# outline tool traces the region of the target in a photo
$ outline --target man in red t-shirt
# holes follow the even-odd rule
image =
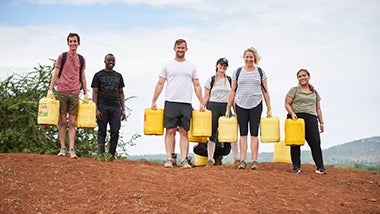
[[[64,65],[63,64],[61,75],[60,74],[62,58],[63,54],[59,55],[56,63],[55,70],[50,85],[48,93],[52,93],[57,82],[57,98],[60,102],[59,138],[61,149],[57,156],[66,156],[67,150],[65,145],[66,133],[67,113],[68,115],[68,119],[69,129],[68,133],[69,145],[69,154],[70,158],[77,158],[74,148],[74,145],[76,133],[76,120],[79,102],[79,96],[81,88],[80,83],[82,82],[83,91],[85,99],[88,99],[86,86],[85,67],[85,61],[83,58],[83,66],[81,72],[80,70],[81,66],[79,56],[77,53],[77,49],[80,44],[80,36],[76,33],[70,33],[67,37],[67,44],[69,47]]]

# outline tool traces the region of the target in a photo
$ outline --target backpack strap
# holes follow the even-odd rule
[[[210,89],[209,94],[211,97],[211,91],[214,85],[216,76],[214,74],[211,78],[210,85]],[[231,84],[232,80],[230,76],[226,75],[226,77],[228,80],[230,84],[230,88],[231,86]]]
[[[215,76],[214,74],[211,78],[210,87],[210,91],[211,93],[211,89],[212,89],[215,82]]]
[[[82,89],[82,72],[84,64],[84,57],[82,55],[78,54],[80,64],[80,68],[79,73],[80,73],[79,77],[81,78],[79,78],[80,84],[80,89]],[[67,57],[67,52],[63,52],[62,55],[60,70],[58,76],[59,79],[62,73],[63,67],[66,61]]]
[[[259,67],[258,66],[258,71],[260,75],[261,82],[261,86],[263,89],[265,94],[266,92],[267,94],[267,91],[263,84],[262,80],[263,78],[263,73],[261,68]]]
[[[62,73],[63,67],[66,61],[67,56],[67,52],[63,52],[62,55],[61,63],[60,70],[58,76],[59,79]]]
[[[236,85],[235,92],[236,92],[238,85],[238,79],[242,69],[242,67],[239,67],[236,72]]]
[[[228,76],[226,76],[229,82],[231,88],[232,83],[232,81],[231,77],[227,75]]]
[[[266,94],[267,91],[266,88],[264,86],[262,81],[263,77],[263,73],[261,68],[259,67],[258,66],[258,70],[260,77],[261,82],[261,86]],[[238,82],[238,78],[241,72],[242,68],[243,67],[239,67],[236,72],[236,86],[235,91],[237,90]]]
[[[213,87],[215,83],[215,78],[216,78],[214,74],[211,78],[210,85],[210,92]],[[227,75],[226,76],[226,77],[229,82],[231,88],[232,81],[231,77]]]
[[[78,54],[79,59],[80,63],[80,68],[79,73],[80,73],[79,77],[81,78],[79,78],[80,82],[80,89],[83,89],[82,74],[82,72],[84,64],[84,57],[82,55]]]

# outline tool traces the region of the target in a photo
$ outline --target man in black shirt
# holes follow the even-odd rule
[[[122,75],[114,70],[113,69],[115,65],[115,57],[111,54],[107,54],[104,61],[105,64],[105,68],[95,74],[91,86],[93,88],[92,97],[96,105],[96,115],[98,127],[98,150],[99,154],[105,153],[105,142],[107,131],[107,124],[110,124],[110,129],[109,152],[111,155],[110,161],[113,162],[115,158],[116,149],[119,137],[119,132],[121,125],[121,120],[125,119],[124,93],[123,88],[125,87]]]

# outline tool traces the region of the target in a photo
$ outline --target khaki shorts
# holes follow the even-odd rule
[[[60,104],[60,114],[64,114],[68,113],[72,115],[77,115],[79,102],[79,96],[78,94],[74,94],[62,92],[57,92],[57,99],[59,100]]]

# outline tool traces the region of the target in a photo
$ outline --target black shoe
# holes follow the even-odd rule
[[[290,171],[295,174],[300,174],[301,173],[301,169],[299,167],[295,166],[294,166],[292,170]]]
[[[114,156],[111,156],[109,160],[109,162],[114,162],[115,158]]]
[[[194,164],[192,162],[192,158],[193,157],[190,156],[186,157],[186,159],[188,163],[190,166],[194,166]]]
[[[177,160],[176,162],[177,156],[177,154],[176,153],[172,153],[171,156],[172,165],[175,166],[177,165]]]
[[[103,144],[98,144],[98,154],[103,154],[105,151],[105,145]]]
[[[327,174],[327,173],[326,169],[322,168],[317,168],[319,169],[315,170],[315,173],[320,174]]]

